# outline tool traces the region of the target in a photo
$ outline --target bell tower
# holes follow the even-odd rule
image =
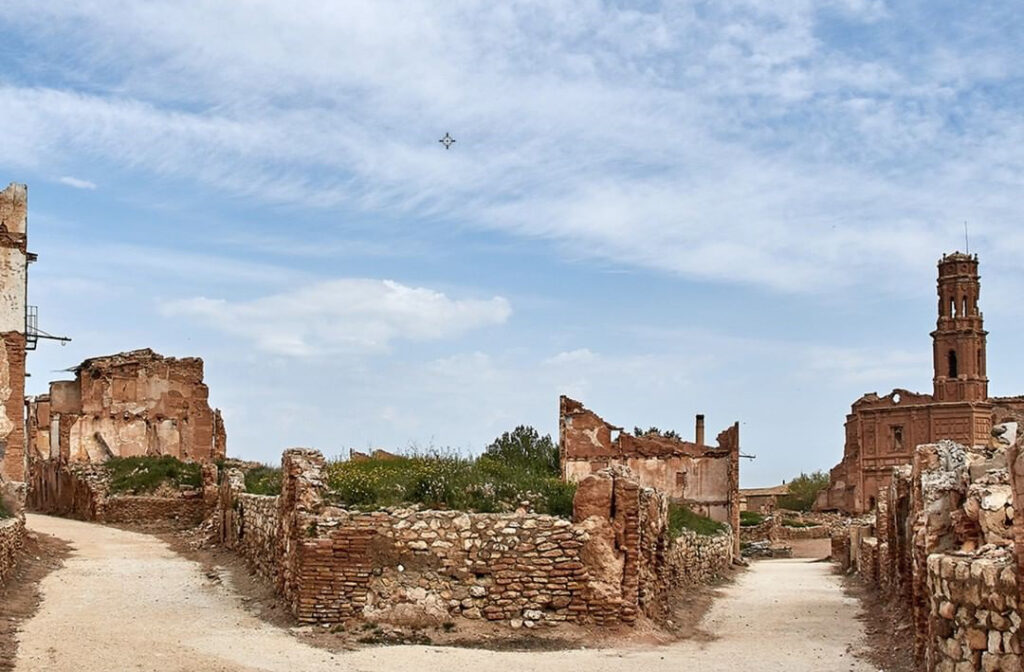
[[[983,315],[979,309],[980,281],[977,256],[955,252],[944,256],[938,263],[938,318],[936,331],[932,332],[934,367],[934,397],[938,402],[985,402],[988,398],[988,383],[986,364],[986,332],[983,327]]]

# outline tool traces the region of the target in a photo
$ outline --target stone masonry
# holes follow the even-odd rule
[[[103,466],[89,463],[63,463],[55,459],[34,463],[28,493],[28,507],[34,511],[84,520],[108,523],[165,523],[180,527],[190,527],[200,524],[216,510],[217,468],[212,464],[204,465],[202,487],[198,489],[184,489],[177,492],[153,495],[110,494],[108,476]]]
[[[1016,421],[995,426],[988,445],[966,447],[948,440],[917,447],[912,465],[894,469],[887,488],[878,504],[874,522],[851,525],[847,545],[834,538],[833,555],[843,565],[853,564],[865,582],[878,589],[894,610],[913,625],[916,657],[924,670],[947,672],[966,670],[1021,671],[1021,653],[1019,568],[1024,547],[1016,541],[1020,523],[1013,506],[1018,489],[1017,466],[1022,440]]]
[[[518,628],[563,622],[634,623],[643,616],[658,619],[666,613],[668,592],[681,586],[710,581],[722,574],[732,561],[731,531],[710,538],[686,534],[673,542],[667,535],[667,501],[662,494],[639,485],[627,469],[607,469],[580,482],[573,521],[528,513],[496,514],[398,509],[364,512],[344,510],[329,505],[323,482],[323,459],[317,451],[289,450],[283,456],[284,483],[280,497],[245,495],[240,474],[229,471],[220,485],[220,541],[246,558],[259,574],[274,582],[300,621],[332,623],[354,618],[411,625],[437,624],[456,617],[506,622]]]

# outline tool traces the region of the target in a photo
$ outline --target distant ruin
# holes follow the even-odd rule
[[[739,555],[739,422],[718,434],[716,447],[704,445],[704,417],[698,414],[696,422],[696,440],[692,442],[657,434],[633,435],[607,422],[575,400],[562,395],[560,402],[559,450],[563,478],[573,483],[591,474],[613,465],[629,467],[642,485],[662,491],[672,500],[686,505],[696,512],[719,522],[727,523],[734,532],[736,543],[734,552]]]
[[[938,263],[938,316],[936,329],[933,333],[933,394],[919,394],[898,388],[884,398],[870,392],[855,402],[846,421],[846,441],[842,461],[830,471],[830,488],[823,492],[815,504],[816,510],[835,510],[856,514],[872,510],[889,485],[893,467],[911,463],[916,446],[946,439],[968,445],[987,444],[992,426],[1015,412],[1024,411],[1024,398],[989,398],[988,391],[986,341],[987,337],[979,304],[980,286],[977,257],[957,252],[943,256]]]

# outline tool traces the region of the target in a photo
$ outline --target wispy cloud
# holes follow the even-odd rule
[[[388,280],[356,279],[339,279],[314,284],[295,290],[248,301],[232,301],[202,297],[168,302],[161,308],[164,315],[196,319],[218,330],[251,342],[264,351],[285,356],[305,356],[344,352],[372,352],[386,349],[393,340],[403,339],[417,341],[454,337],[472,329],[504,323],[512,313],[508,301],[501,297],[486,299],[452,299],[442,293],[424,288],[411,287]]]
[[[76,189],[89,190],[95,190],[97,186],[96,184],[90,181],[68,176],[64,176],[57,180],[61,183]]]
[[[876,0],[777,3],[721,2],[700,9],[670,4],[645,12],[591,2],[566,0],[505,7],[425,3],[306,3],[301,14],[275,3],[188,6],[167,2],[39,7],[15,2],[0,12],[2,24],[50,35],[53,63],[76,63],[46,86],[0,86],[0,115],[22,130],[0,160],[23,167],[101,160],[187,180],[253,199],[447,221],[556,241],[567,252],[691,277],[802,292],[878,283],[893,266],[924,273],[931,257],[955,244],[957,221],[980,221],[977,245],[992,245],[988,263],[1013,271],[1018,252],[993,244],[1017,226],[1016,198],[1024,171],[1024,124],[1018,115],[1021,72],[1013,24],[996,3],[975,4],[964,31],[911,32],[911,25],[941,25],[940,8],[891,6]],[[460,143],[445,153],[435,141],[447,129]]]

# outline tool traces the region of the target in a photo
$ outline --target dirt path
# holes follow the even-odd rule
[[[368,648],[338,655],[301,643],[287,631],[267,624],[248,612],[231,589],[207,577],[198,564],[178,556],[156,537],[74,521],[29,515],[29,528],[70,541],[74,550],[63,567],[46,577],[41,584],[43,599],[39,612],[22,626],[16,670],[95,672],[111,670],[207,671],[444,670],[493,669],[555,671],[580,668],[593,672],[617,670],[731,672],[740,670],[835,671],[873,672],[873,667],[853,657],[848,648],[859,646],[863,636],[856,602],[844,596],[827,563],[787,560],[759,562],[725,591],[706,617],[702,627],[716,639],[704,642],[690,640],[666,646],[629,649],[513,652],[410,646]]]

